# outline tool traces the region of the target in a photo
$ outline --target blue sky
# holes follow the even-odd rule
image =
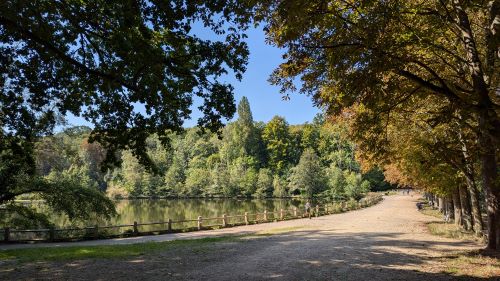
[[[235,99],[238,104],[241,97],[246,96],[249,100],[253,115],[255,121],[261,121],[268,122],[273,116],[278,115],[285,117],[290,124],[301,124],[307,122],[311,122],[313,118],[320,110],[313,106],[310,97],[296,93],[292,93],[289,100],[283,101],[278,87],[270,85],[267,80],[272,72],[282,61],[282,55],[284,51],[265,43],[265,35],[261,28],[252,28],[247,33],[248,37],[247,42],[250,50],[249,63],[241,81],[236,80],[233,76],[224,77],[222,80],[231,84],[234,86]],[[196,104],[192,106],[193,113],[190,120],[186,120],[184,126],[189,127],[195,126],[201,113],[197,110]],[[81,118],[70,116],[67,118],[70,125],[90,125]],[[210,38],[213,36],[205,31],[195,27],[193,32],[201,38]]]
[[[265,44],[265,35],[261,28],[252,28],[247,33],[248,37],[247,42],[250,50],[249,63],[241,81],[234,79],[234,77],[228,77],[225,81],[230,83],[234,86],[235,99],[238,104],[241,97],[246,96],[249,100],[253,115],[255,121],[261,121],[268,122],[273,116],[278,115],[285,117],[290,124],[301,124],[307,122],[311,122],[314,116],[321,111],[318,108],[314,107],[310,97],[296,93],[292,93],[289,100],[283,101],[278,87],[270,85],[268,81],[269,76],[272,72],[282,61],[282,55],[284,51],[272,46]],[[196,125],[196,120],[200,113],[193,109],[192,119],[186,121],[185,126],[190,127]],[[197,33],[201,38],[210,37],[210,35]],[[238,118],[236,114],[234,118]]]

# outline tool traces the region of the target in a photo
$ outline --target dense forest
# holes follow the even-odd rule
[[[203,132],[198,128],[190,128],[182,133],[169,133],[171,141],[169,148],[163,146],[155,134],[147,139],[147,150],[150,158],[155,165],[155,171],[146,170],[129,150],[118,151],[121,167],[102,172],[101,165],[106,153],[105,149],[97,143],[89,143],[87,138],[91,130],[86,127],[71,127],[51,137],[47,137],[38,143],[36,151],[37,166],[40,173],[48,178],[73,177],[89,186],[101,189],[114,198],[219,196],[229,197],[240,196],[248,197],[325,196],[335,199],[360,198],[362,194],[370,190],[383,190],[391,187],[385,181],[381,171],[374,170],[362,175],[359,163],[355,159],[355,146],[346,137],[346,127],[341,124],[325,123],[322,116],[318,115],[311,124],[289,125],[284,118],[277,116],[267,123],[254,121],[247,98],[243,97],[238,106],[238,119],[227,125],[219,134]]]

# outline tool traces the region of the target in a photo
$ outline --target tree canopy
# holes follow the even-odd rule
[[[58,184],[43,177],[36,170],[35,144],[42,137],[52,134],[56,125],[61,123],[69,113],[94,124],[87,139],[89,143],[98,142],[102,147],[98,169],[103,172],[120,162],[119,152],[126,149],[148,170],[160,172],[161,167],[156,167],[147,153],[147,138],[155,133],[163,146],[169,145],[168,131],[182,131],[183,121],[190,116],[194,96],[202,101],[199,107],[203,114],[197,123],[202,127],[217,131],[223,126],[222,119],[232,117],[236,109],[231,85],[220,82],[220,76],[230,74],[241,80],[248,57],[248,50],[244,40],[244,31],[249,22],[248,14],[239,1],[226,0],[206,1],[189,0],[169,1],[12,1],[0,2],[0,205],[24,194],[37,193],[54,197],[61,191],[58,187],[68,186],[66,202],[50,200],[54,208],[62,207],[65,203],[85,200],[101,213],[112,213],[112,205],[100,192],[93,192],[95,200],[85,199],[75,192],[70,192],[71,185]],[[193,25],[198,23],[218,35],[218,40],[203,40],[192,32]],[[96,161],[89,161],[90,168],[94,170]],[[100,201],[107,208],[97,208]],[[96,156],[93,152],[88,157]],[[54,177],[58,180],[65,177]]]
[[[270,81],[281,86],[283,93],[288,94],[288,90],[295,90],[297,77],[301,80],[300,91],[312,96],[317,103],[325,106],[331,115],[347,115],[352,121],[353,134],[361,151],[374,159],[384,159],[388,165],[391,161],[387,158],[393,144],[386,136],[396,117],[406,120],[404,114],[395,115],[394,111],[414,113],[419,112],[418,118],[432,128],[439,126],[445,127],[458,122],[460,127],[469,129],[480,146],[477,151],[481,173],[481,181],[485,191],[489,222],[489,248],[496,248],[500,237],[500,187],[497,173],[499,128],[499,83],[500,1],[258,1],[260,17],[265,20],[268,39],[277,46],[286,49],[285,60],[274,72]]]

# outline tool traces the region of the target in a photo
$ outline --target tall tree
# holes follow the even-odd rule
[[[253,117],[248,99],[244,95],[239,103],[237,108],[238,118],[236,122],[237,126],[239,140],[242,144],[244,151],[246,155],[251,156],[261,161],[263,160],[262,150],[260,144],[260,136],[254,124]]]
[[[279,174],[283,174],[287,168],[290,159],[291,145],[292,147],[288,124],[283,117],[275,116],[265,127],[262,134],[262,137],[266,146],[267,150],[269,165],[273,171]]]
[[[325,184],[325,178],[323,168],[321,167],[319,159],[313,149],[309,148],[303,151],[303,153],[297,166],[292,169],[291,179],[289,185],[289,190],[293,195],[295,190],[298,190],[304,197],[311,198],[319,193],[324,190]]]

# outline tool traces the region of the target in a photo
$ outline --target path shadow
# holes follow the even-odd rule
[[[407,240],[404,233],[337,233],[329,231],[305,230],[272,235],[265,235],[239,238],[235,241],[182,247],[123,260],[87,260],[72,262],[57,262],[26,265],[16,273],[0,273],[0,279],[11,280],[35,279],[48,280],[54,277],[63,280],[198,280],[374,280],[413,280],[417,281],[436,280],[500,280],[500,277],[484,278],[475,278],[471,276],[458,276],[445,272],[446,268],[438,268],[443,258],[427,254],[429,250],[443,252],[447,258],[453,258],[453,250],[474,245],[472,242],[462,241]]]

